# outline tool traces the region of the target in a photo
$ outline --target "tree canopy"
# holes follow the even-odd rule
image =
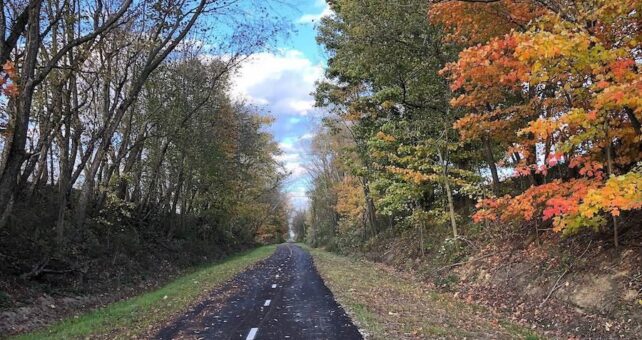
[[[640,184],[642,89],[640,79],[640,1],[587,1],[580,3],[560,0],[422,1],[342,1],[332,1],[333,15],[321,21],[317,39],[330,55],[325,79],[316,86],[317,105],[328,109],[325,134],[317,138],[346,141],[330,144],[326,165],[341,171],[333,178],[326,175],[330,170],[313,170],[312,192],[317,196],[323,186],[330,203],[315,206],[325,201],[313,198],[311,210],[330,209],[326,222],[333,240],[342,240],[340,225],[350,224],[354,230],[362,230],[365,239],[391,228],[423,228],[447,223],[455,240],[461,224],[494,222],[506,225],[533,225],[537,233],[549,223],[554,231],[569,236],[587,227],[613,230],[615,246],[619,244],[618,225],[621,214],[632,214],[642,208]]]

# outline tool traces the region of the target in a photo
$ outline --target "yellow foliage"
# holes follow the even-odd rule
[[[396,140],[397,139],[393,136],[385,133],[381,131],[380,131],[376,133],[376,138],[385,142],[395,142]]]
[[[365,200],[365,196],[361,187],[356,178],[347,175],[343,180],[335,185],[335,189],[337,194],[337,202],[336,209],[340,216],[348,219],[353,222],[358,221],[361,217],[365,210],[364,204]]]

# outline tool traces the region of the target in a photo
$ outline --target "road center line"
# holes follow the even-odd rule
[[[272,288],[275,289],[273,288],[277,288],[277,284],[272,284]]]
[[[254,340],[258,331],[258,328],[251,328],[251,329],[249,333],[246,338],[246,340]]]
[[[265,301],[264,306],[269,306],[271,302],[271,300],[269,299]]]

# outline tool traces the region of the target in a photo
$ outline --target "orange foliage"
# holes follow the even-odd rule
[[[560,216],[577,212],[582,199],[590,190],[597,187],[597,182],[588,178],[581,178],[564,182],[557,180],[538,186],[533,186],[521,194],[514,197],[506,196],[499,198],[492,198],[481,200],[477,206],[478,210],[473,217],[474,221],[479,222],[484,220],[499,221],[505,223],[528,221],[540,218],[544,221]]]
[[[365,196],[362,188],[355,178],[347,175],[343,180],[335,185],[335,189],[337,193],[337,201],[336,210],[341,216],[346,217],[354,221],[358,221],[363,214],[365,209],[363,202],[365,202]]]
[[[452,30],[447,39],[460,39],[484,43],[464,49],[457,61],[448,65],[442,72],[450,78],[451,90],[457,95],[450,103],[456,108],[466,110],[468,114],[454,123],[464,141],[487,138],[507,149],[507,156],[517,154],[520,161],[513,169],[516,176],[534,175],[547,176],[551,167],[577,168],[572,176],[555,179],[526,190],[522,194],[482,200],[474,217],[476,221],[487,220],[510,221],[553,220],[556,231],[573,231],[582,226],[598,227],[603,221],[599,214],[619,215],[622,210],[641,209],[640,175],[628,169],[642,159],[642,138],[639,127],[642,116],[642,76],[640,72],[639,57],[642,20],[642,0],[609,1],[600,0],[566,8],[562,6],[555,14],[534,7],[530,1],[504,1],[489,4],[452,1],[442,2],[431,7],[430,16]],[[487,25],[492,14],[503,13],[505,18],[517,18],[514,22],[496,21],[498,25]],[[613,176],[605,176],[607,151],[616,165]]]
[[[10,61],[6,61],[2,68],[2,72],[0,72],[0,91],[5,95],[10,97],[14,97],[19,94],[19,90],[16,84],[17,80],[17,74],[14,63]]]
[[[492,3],[476,3],[456,1],[437,1],[429,8],[429,17],[431,21],[441,24],[448,29],[450,33],[445,37],[449,41],[468,46],[486,42],[494,37],[502,36],[513,30],[523,30],[530,21],[543,14],[545,10],[534,1],[528,0],[503,0]]]
[[[510,34],[500,38],[494,38],[486,44],[469,48],[461,52],[457,61],[446,66],[442,73],[449,77],[452,91],[462,93],[451,101],[452,106],[471,110],[471,113],[457,121],[454,125],[464,140],[474,140],[485,136],[506,137],[505,141],[512,141],[512,137],[502,132],[509,130],[515,130],[522,126],[523,116],[533,114],[527,108],[516,105],[509,105],[510,98],[520,97],[523,90],[523,84],[528,81],[528,67],[515,56],[515,49],[519,46],[521,37],[514,34]]]

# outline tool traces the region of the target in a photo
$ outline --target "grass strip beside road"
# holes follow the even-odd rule
[[[351,316],[355,322],[367,335],[369,339],[415,339],[436,338],[459,339],[463,338],[524,339],[539,339],[530,330],[502,319],[480,306],[466,303],[449,295],[433,292],[428,285],[422,283],[411,277],[394,272],[382,265],[341,256],[318,249],[307,248],[313,256],[317,269],[337,300]]]
[[[217,286],[228,280],[257,262],[270,256],[277,246],[264,246],[232,256],[217,263],[196,268],[193,272],[180,277],[161,288],[123,301],[117,302],[75,318],[70,318],[41,331],[17,336],[16,339],[48,339],[93,338],[135,338],[145,334],[173,316],[187,309]]]

